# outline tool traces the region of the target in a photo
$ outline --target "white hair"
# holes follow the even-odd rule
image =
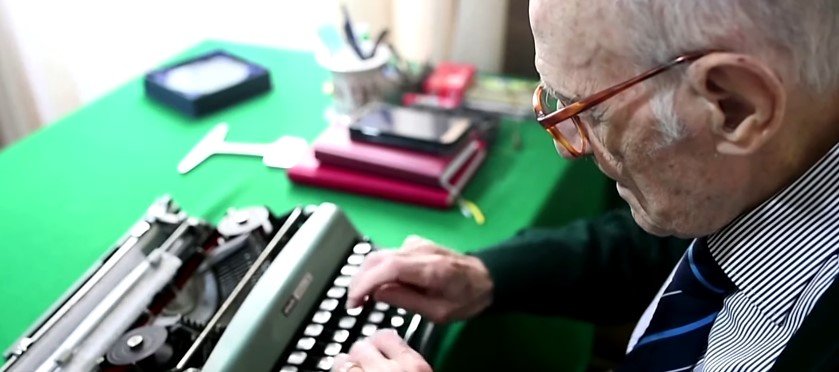
[[[658,128],[662,135],[662,139],[658,147],[652,149],[654,151],[671,144],[677,140],[684,137],[686,126],[681,123],[674,107],[675,88],[671,87],[667,87],[663,89],[660,89],[652,99],[650,103],[653,116],[658,120],[659,124]]]
[[[618,0],[618,9],[626,14],[627,25],[632,28],[631,37],[632,53],[640,69],[660,64],[682,53],[702,50],[715,49],[747,53],[765,61],[783,78],[816,94],[834,91],[839,87],[839,1],[835,0]],[[662,132],[670,143],[684,134],[674,110],[672,94],[658,93],[653,103],[653,112],[662,123]],[[652,79],[660,89],[676,89],[672,72],[669,77]]]

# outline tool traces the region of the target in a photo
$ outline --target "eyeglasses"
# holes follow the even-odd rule
[[[682,63],[694,61],[709,53],[709,50],[682,55],[665,64],[647,71],[633,78],[572,103],[565,103],[547,92],[543,84],[539,84],[533,94],[533,104],[538,123],[561,145],[565,148],[572,157],[579,157],[583,155],[589,145],[589,140],[586,127],[579,115],[597,105],[637,84],[646,80]],[[576,137],[580,140],[573,144],[570,139]],[[568,125],[569,118],[573,126]]]

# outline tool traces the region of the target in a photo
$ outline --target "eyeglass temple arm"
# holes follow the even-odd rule
[[[589,96],[568,106],[561,111],[563,115],[568,117],[576,115],[592,106],[596,105],[639,83],[659,74],[679,64],[693,61],[709,53],[710,52],[698,52],[680,56],[666,64],[660,66],[647,71],[635,77],[617,85]]]

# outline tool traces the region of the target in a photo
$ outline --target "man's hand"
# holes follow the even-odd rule
[[[395,330],[381,330],[364,340],[355,343],[351,348],[349,354],[341,354],[336,357],[333,367],[333,371],[338,372],[390,372],[394,371],[415,372],[431,372],[432,370],[428,363],[415,351],[408,346],[398,335]]]
[[[398,251],[378,251],[369,255],[353,279],[349,288],[347,308],[359,307],[368,295],[378,300],[418,313],[436,323],[440,323],[468,318],[485,309],[492,301],[492,281],[484,264],[477,258],[457,253],[439,246],[428,240],[414,236],[409,236]]]

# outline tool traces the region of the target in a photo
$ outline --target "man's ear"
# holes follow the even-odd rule
[[[778,76],[762,62],[748,55],[720,52],[707,55],[694,62],[688,70],[688,80],[694,92],[711,104],[710,123],[710,130],[716,142],[716,149],[719,153],[737,155],[754,153],[776,133],[782,122],[786,103],[786,92]]]

